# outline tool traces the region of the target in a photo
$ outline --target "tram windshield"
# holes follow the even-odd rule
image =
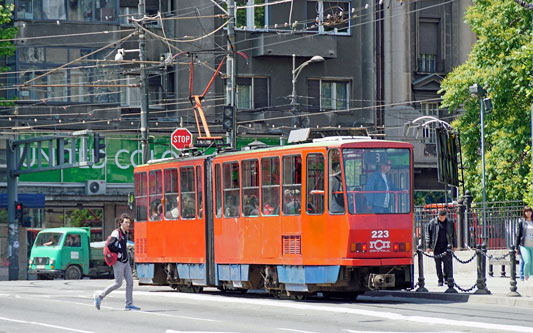
[[[376,148],[356,149],[347,148],[342,150],[344,176],[346,185],[348,212],[352,214],[404,214],[410,212],[411,202],[411,161],[409,149]]]

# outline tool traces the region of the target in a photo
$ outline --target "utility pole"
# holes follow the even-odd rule
[[[9,280],[18,280],[19,276],[18,251],[19,246],[18,241],[18,221],[15,220],[15,203],[17,200],[17,185],[18,177],[13,173],[16,168],[16,153],[12,148],[10,140],[7,140],[6,150],[7,174],[7,184],[8,196],[7,200],[8,206],[8,244],[9,266]]]
[[[235,40],[235,0],[227,0],[227,6],[229,21],[227,28],[228,37],[227,44],[227,51],[226,70],[227,74],[226,91],[227,100],[232,109],[233,115],[232,119],[233,123],[231,130],[229,133],[228,142],[231,148],[236,149],[237,147],[237,112],[235,100],[236,76],[236,66],[233,48]]]
[[[145,44],[146,36],[144,31],[140,28],[138,29],[139,47],[140,73],[141,95],[140,125],[141,139],[142,163],[145,164],[148,162],[150,154],[149,143],[149,114],[148,109],[149,91],[146,73],[145,54]],[[139,0],[138,5],[138,12],[141,19],[140,23],[141,27],[144,27],[144,22],[142,19],[146,16],[145,0]]]

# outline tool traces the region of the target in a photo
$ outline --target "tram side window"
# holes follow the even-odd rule
[[[153,221],[160,221],[163,216],[162,193],[162,174],[161,170],[153,170],[149,172],[149,200],[150,204],[149,208],[150,220]]]
[[[261,158],[261,172],[262,182],[261,186],[262,214],[266,216],[275,216],[279,215],[280,207],[279,201],[280,195],[280,163],[278,157]]]
[[[328,190],[328,208],[330,213],[337,214],[343,214],[345,211],[343,180],[341,169],[340,159],[340,155],[339,150],[333,149],[328,152],[328,179],[329,183]]]
[[[283,157],[283,213],[286,215],[299,215],[301,211],[301,193],[302,171],[302,160],[300,155],[295,155],[293,156],[287,156]]]
[[[222,208],[221,187],[221,169],[220,164],[216,164],[215,167],[215,214],[217,218],[221,218],[222,216]]]
[[[309,214],[319,214],[323,213],[324,209],[325,194],[324,187],[324,167],[324,156],[321,154],[307,154],[306,191],[307,192],[306,199],[306,209]]]
[[[183,219],[191,219],[195,218],[196,214],[196,203],[195,182],[194,167],[181,167],[180,170],[180,191],[181,199],[180,197],[181,207],[181,215]]]
[[[240,214],[240,195],[239,172],[239,166],[238,162],[232,162],[228,163],[223,163],[223,197],[224,217],[238,217]]]
[[[203,218],[203,189],[202,185],[203,183],[202,179],[204,174],[200,171],[202,170],[200,166],[196,166],[196,174],[197,180],[196,184],[197,188],[197,214],[198,218]]]
[[[179,217],[179,192],[178,171],[177,167],[170,169],[164,169],[164,179],[165,187],[164,185],[165,198],[164,203],[165,201],[165,220],[177,220]]]
[[[243,216],[259,216],[259,165],[258,160],[246,160],[242,162],[242,193],[243,191],[242,210]]]
[[[147,221],[147,192],[148,187],[147,180],[147,172],[139,172],[135,174],[134,180],[135,182],[135,221]]]

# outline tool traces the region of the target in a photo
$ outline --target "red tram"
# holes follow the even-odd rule
[[[168,284],[175,289],[199,291],[206,285],[225,290],[263,289],[275,295],[285,294],[298,297],[319,292],[325,295],[355,295],[371,289],[399,289],[413,287],[412,144],[371,139],[367,137],[335,138],[319,139],[309,143],[243,151],[226,152],[209,156],[186,157],[156,161],[135,168],[135,256],[139,280]]]

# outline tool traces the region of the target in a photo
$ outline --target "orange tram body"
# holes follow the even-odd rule
[[[135,257],[139,279],[143,282],[165,284],[179,290],[200,291],[206,286],[227,290],[264,289],[275,296],[284,295],[299,297],[320,292],[324,295],[355,295],[371,289],[400,289],[413,287],[412,144],[371,139],[367,137],[334,137],[319,139],[309,143],[242,151],[225,152],[209,156],[186,157],[152,161],[135,169]]]

